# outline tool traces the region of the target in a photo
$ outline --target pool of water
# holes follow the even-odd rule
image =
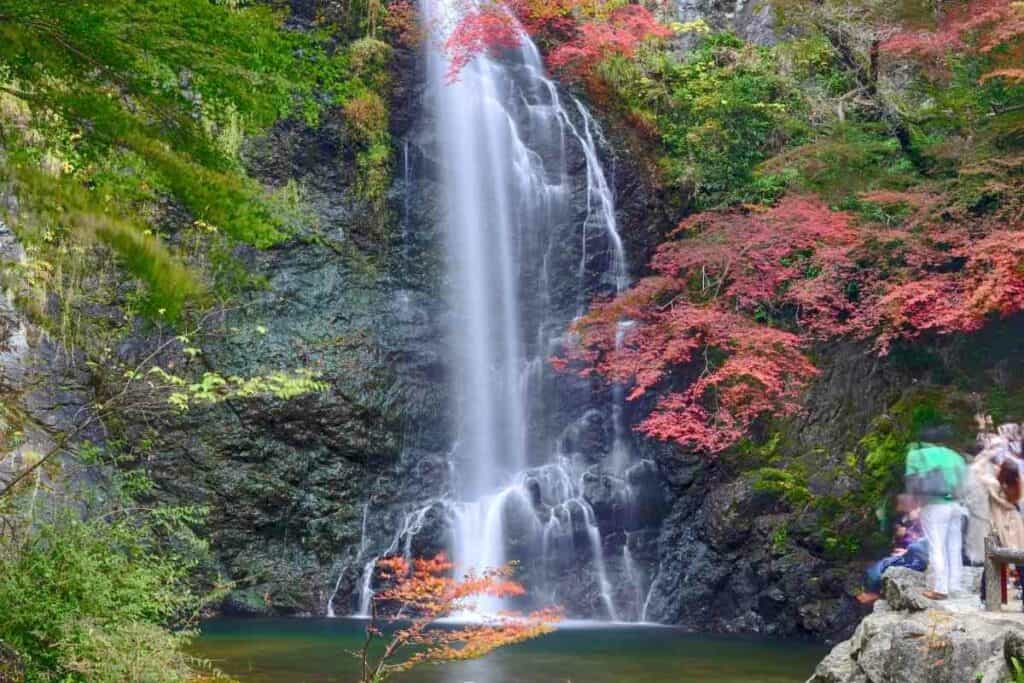
[[[425,665],[392,679],[398,683],[803,683],[826,652],[826,647],[802,642],[696,635],[668,627],[592,624],[571,624],[538,639],[494,652],[482,660],[439,665]],[[243,683],[356,683],[358,660],[349,652],[360,649],[365,622],[348,619],[219,619],[206,622],[192,651]]]

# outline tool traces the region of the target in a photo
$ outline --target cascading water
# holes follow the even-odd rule
[[[547,310],[541,310],[537,336],[539,348],[527,349],[525,301],[551,306],[545,287],[523,281],[534,244],[543,244],[547,227],[572,218],[572,181],[568,168],[568,145],[575,145],[584,158],[586,174],[586,213],[580,229],[581,246],[580,279],[586,278],[588,231],[598,228],[604,232],[612,254],[610,274],[617,292],[627,285],[624,248],[617,230],[612,191],[599,161],[594,138],[595,123],[580,102],[574,102],[583,131],[564,107],[555,85],[545,77],[538,49],[524,36],[522,47],[499,62],[482,56],[466,67],[455,84],[447,82],[448,62],[439,50],[430,54],[429,86],[435,113],[442,167],[453,306],[458,316],[454,339],[456,367],[460,370],[456,393],[459,399],[460,451],[456,456],[465,475],[456,487],[455,524],[454,559],[461,572],[505,563],[509,518],[518,519],[522,537],[540,537],[542,558],[558,535],[572,539],[572,514],[582,518],[607,618],[618,619],[608,580],[600,534],[592,508],[584,498],[571,468],[563,458],[534,470],[525,469],[534,459],[526,452],[531,381],[549,348],[544,339]],[[427,22],[440,18],[439,25],[456,19],[454,4],[441,2],[426,5]],[[485,611],[502,607],[493,600],[478,607]],[[585,305],[585,287],[580,284],[580,306]]]
[[[617,228],[613,192],[598,155],[601,131],[584,106],[574,99],[567,108],[555,84],[546,77],[538,48],[524,35],[521,47],[494,59],[482,55],[464,68],[455,83],[449,82],[447,56],[433,44],[428,49],[426,108],[433,123],[432,158],[442,202],[441,222],[447,245],[448,298],[453,314],[450,332],[457,432],[451,456],[451,494],[407,514],[385,555],[401,551],[406,555],[428,509],[441,505],[450,527],[452,557],[458,574],[517,561],[531,574],[526,586],[537,603],[558,598],[552,584],[556,573],[575,575],[573,564],[588,563],[600,599],[589,615],[614,620],[620,619],[596,513],[586,494],[588,484],[607,485],[606,477],[619,477],[618,506],[628,505],[633,495],[626,481],[631,458],[620,391],[612,391],[610,468],[595,473],[593,462],[578,452],[564,453],[553,439],[540,436],[537,422],[548,417],[540,400],[548,358],[572,318],[583,313],[595,293],[618,293],[628,286],[625,249]],[[422,0],[426,25],[450,26],[459,19],[459,0]],[[375,559],[361,549],[359,557],[365,564],[359,580],[359,615],[368,614]],[[567,265],[558,255],[565,239],[576,235],[576,285],[555,287]],[[478,611],[494,613],[506,606],[490,598],[477,604]],[[631,583],[640,575],[626,549],[622,558]],[[629,600],[629,618],[637,619],[642,607],[636,597]],[[406,186],[410,184],[407,146],[403,154]]]

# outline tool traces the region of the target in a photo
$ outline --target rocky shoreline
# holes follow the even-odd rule
[[[983,612],[975,589],[970,591],[967,596],[941,603],[929,600],[921,594],[925,589],[925,575],[903,568],[893,568],[886,572],[883,582],[884,599],[877,602],[874,611],[862,621],[851,638],[836,645],[819,665],[808,683],[996,683],[1019,680],[1024,668],[1024,615],[1016,605],[1007,605],[1002,612]],[[980,571],[974,570],[969,573],[976,590]]]

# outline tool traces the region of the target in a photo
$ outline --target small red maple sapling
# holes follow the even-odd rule
[[[394,673],[406,671],[422,663],[438,663],[479,658],[500,647],[517,643],[548,633],[561,618],[560,609],[549,608],[521,616],[507,614],[484,618],[478,623],[454,626],[438,626],[437,620],[454,614],[473,612],[473,599],[485,596],[503,598],[524,595],[524,587],[511,579],[512,570],[509,566],[472,573],[460,578],[451,577],[453,566],[443,553],[431,559],[415,559],[410,563],[402,557],[385,558],[377,562],[378,577],[387,585],[371,601],[371,620],[367,627],[364,645],[359,655],[362,663],[361,683],[379,683]],[[385,611],[394,615],[393,620],[401,625],[388,635],[379,625],[380,613]],[[370,647],[375,638],[389,638],[382,652],[374,658]]]

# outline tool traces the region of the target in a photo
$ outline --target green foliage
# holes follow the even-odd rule
[[[380,203],[384,200],[390,180],[391,146],[384,142],[374,142],[366,149],[360,152],[357,157],[357,165],[359,172],[358,191],[369,200]]]
[[[760,468],[754,472],[754,490],[772,494],[796,508],[804,506],[811,502],[813,497],[809,489],[806,475],[799,466],[791,466],[787,468],[765,467]]]
[[[190,633],[169,631],[153,624],[138,621],[110,624],[92,618],[84,618],[76,622],[62,623],[62,638],[53,648],[60,653],[60,668],[68,673],[70,680],[83,680],[94,683],[176,683],[193,679],[195,661],[182,651],[192,637]]]
[[[967,418],[956,397],[937,389],[909,390],[883,415],[875,420],[870,431],[861,438],[856,452],[850,454],[840,475],[857,481],[857,488],[843,496],[829,497],[821,507],[835,521],[834,526],[839,545],[870,540],[884,542],[878,522],[885,522],[894,496],[903,491],[905,460],[909,444],[917,438],[922,428],[942,424],[956,425]]]
[[[140,4],[124,0],[94,3],[0,0],[0,131],[6,152],[0,162],[0,182],[14,192],[18,204],[5,204],[3,218],[56,277],[79,268],[89,249],[109,250],[144,289],[141,311],[174,321],[188,305],[203,305],[208,283],[183,263],[203,264],[205,259],[187,258],[166,246],[165,218],[169,198],[210,231],[263,248],[279,242],[298,229],[290,202],[279,201],[245,174],[239,154],[243,139],[290,115],[315,124],[322,109],[358,99],[374,102],[378,109],[363,168],[375,188],[386,182],[387,116],[378,92],[386,86],[390,47],[372,39],[356,41],[348,50],[337,50],[324,31],[287,29],[283,13],[259,4],[197,0],[157,0]],[[58,288],[38,292],[37,299],[68,294],[81,283],[64,282]],[[226,280],[214,282],[219,291]]]
[[[773,553],[780,555],[784,553],[789,543],[789,532],[787,527],[783,524],[776,528],[772,536],[771,543],[771,548]]]
[[[821,33],[811,32],[780,43],[776,49],[780,65],[798,85],[804,98],[824,98],[841,96],[855,87],[850,74],[837,67],[837,53],[831,43]]]
[[[1024,665],[1019,658],[1015,656],[1011,656],[1009,661],[1012,669],[1013,683],[1024,683]]]
[[[1008,388],[995,383],[987,393],[984,398],[985,413],[991,416],[995,424],[1019,420],[1021,415],[1024,415],[1024,391],[1021,387],[1013,388]]]
[[[109,247],[126,270],[148,286],[147,304],[153,313],[161,309],[172,319],[178,316],[186,302],[201,299],[202,286],[177,255],[149,230],[141,226],[136,219],[127,217],[112,207],[104,213],[97,212],[92,204],[94,198],[89,191],[68,177],[53,177],[27,167],[0,167],[0,180],[5,178],[11,182],[21,201],[20,208],[19,235],[30,252],[52,265],[56,260],[63,272],[58,274],[49,268],[50,281],[38,280],[33,284],[41,289],[35,296],[44,298],[47,291],[55,293],[64,286],[77,287],[77,283],[56,282],[54,278],[69,274],[83,265],[84,252],[74,247],[79,243],[97,242]],[[73,304],[74,291],[61,298],[63,304]]]
[[[1024,127],[1020,113],[1024,107],[1024,82],[1005,79],[983,79],[982,75],[993,68],[994,53],[952,55],[949,60],[949,76],[939,81],[919,79],[910,82],[902,96],[912,108],[913,131],[916,138],[935,164],[949,169],[1017,149],[1024,143]]]
[[[853,557],[866,545],[883,544],[887,541],[877,523],[884,518],[894,496],[903,490],[903,477],[907,448],[923,427],[961,422],[964,408],[955,396],[932,389],[916,389],[907,392],[873,423],[871,430],[861,438],[855,451],[848,454],[842,462],[832,466],[830,477],[857,484],[844,492],[837,492],[821,481],[811,482],[807,468],[817,466],[822,454],[792,453],[792,446],[782,441],[782,432],[776,432],[760,446],[746,441],[741,448],[744,466],[751,468],[749,473],[755,490],[772,496],[799,514],[813,520],[812,531],[808,534],[827,557],[846,560]],[[773,546],[782,542],[773,538]]]
[[[913,165],[904,154],[897,140],[878,124],[839,123],[831,128],[818,132],[813,140],[777,155],[760,166],[757,173],[762,183],[772,183],[818,194],[827,201],[838,204],[843,208],[852,208],[849,203],[858,193],[879,189],[905,189],[920,180]]]
[[[862,547],[860,539],[856,536],[851,534],[835,534],[825,530],[821,538],[824,551],[826,556],[831,558],[849,560],[856,556]]]
[[[197,382],[190,382],[180,376],[170,373],[159,367],[153,367],[146,374],[173,388],[167,399],[169,404],[182,411],[196,405],[208,405],[232,399],[241,399],[264,395],[286,400],[310,393],[319,393],[327,390],[328,384],[318,380],[316,374],[306,369],[290,372],[279,371],[267,375],[245,378],[232,376],[226,377],[214,372],[205,372]],[[198,353],[198,349],[186,347],[185,351]]]
[[[120,1],[87,4],[26,2],[0,3],[1,63],[4,68],[7,94],[28,104],[36,127],[70,129],[76,140],[72,147],[82,167],[103,159],[113,149],[127,147],[198,217],[219,225],[241,239],[262,245],[279,240],[274,219],[261,207],[256,189],[245,184],[235,152],[240,134],[258,132],[275,120],[304,106],[302,99],[311,97],[320,75],[331,60],[310,37],[280,28],[281,18],[260,7],[231,11],[202,0],[163,1],[142,4]],[[310,57],[297,59],[299,50]]]
[[[373,38],[363,38],[352,43],[348,49],[348,58],[357,86],[345,100],[343,106],[347,127],[357,145],[358,192],[381,210],[391,176],[391,142],[389,132],[389,113],[386,104],[379,93],[387,87],[389,78],[387,69],[391,56],[391,49],[389,45]]]
[[[667,51],[647,50],[636,60],[609,59],[603,69],[628,117],[643,121],[655,130],[665,150],[662,166],[670,180],[692,189],[697,205],[703,208],[743,197],[756,164],[805,133],[800,122],[801,102],[790,81],[780,74],[778,58],[773,50],[747,45],[731,34],[710,34],[701,39],[697,46],[681,58]]]
[[[216,595],[197,588],[192,574],[208,554],[207,544],[196,536],[193,530],[204,521],[205,509],[191,506],[169,507],[148,502],[154,484],[138,466],[137,454],[109,451],[84,442],[74,465],[68,464],[62,496],[38,507],[35,503],[36,492],[10,497],[4,537],[0,541],[0,602],[5,608],[0,624],[0,641],[14,649],[24,665],[27,682],[167,683],[192,680],[197,670],[209,667],[183,654],[201,605]],[[80,490],[74,482],[87,478],[92,483]]]
[[[830,203],[870,213],[876,207],[858,206],[858,194],[877,190],[904,190],[939,177],[951,180],[953,194],[972,191],[978,196],[964,199],[964,205],[990,206],[1001,187],[998,178],[1020,171],[991,163],[991,159],[1017,151],[1024,142],[1024,79],[984,77],[1005,59],[998,50],[954,55],[948,59],[948,75],[938,78],[926,69],[887,82],[871,65],[867,52],[875,18],[866,12],[859,22],[835,7],[797,2],[785,3],[783,23],[799,28],[771,48],[750,45],[727,33],[704,34],[681,56],[673,46],[648,47],[633,59],[606,59],[600,75],[609,88],[608,99],[621,118],[659,144],[653,147],[668,180],[685,187],[699,210],[725,203],[774,201],[788,190],[816,193]],[[890,23],[899,12],[883,11]],[[844,24],[834,27],[833,10]],[[975,179],[981,169],[985,180]]]
[[[887,499],[902,489],[906,453],[910,442],[916,439],[922,428],[942,423],[947,417],[942,408],[943,397],[938,393],[931,391],[909,392],[892,407],[889,412],[876,420],[871,431],[862,438],[859,445],[864,455],[860,461],[862,486],[861,496],[865,504],[873,506],[886,503]]]
[[[19,653],[28,669],[28,681],[66,680],[77,681],[183,680],[184,676],[169,678],[170,671],[161,672],[161,659],[181,671],[186,662],[180,655],[173,657],[181,642],[181,636],[163,629],[165,624],[181,624],[193,615],[199,601],[186,582],[190,565],[160,548],[157,539],[167,530],[168,517],[133,516],[95,517],[83,520],[69,510],[36,526],[23,544],[0,547],[0,601],[4,606],[4,619],[0,620],[0,638]],[[162,656],[133,662],[147,673],[136,678],[114,677],[112,671],[128,665],[136,656],[130,651],[108,650],[117,644],[135,648],[134,641],[145,630],[152,652],[160,651]],[[89,675],[103,670],[105,675]]]
[[[376,92],[381,92],[388,86],[389,76],[388,68],[392,55],[392,49],[389,44],[371,37],[366,37],[353,41],[348,47],[348,61],[352,71],[366,87]]]

